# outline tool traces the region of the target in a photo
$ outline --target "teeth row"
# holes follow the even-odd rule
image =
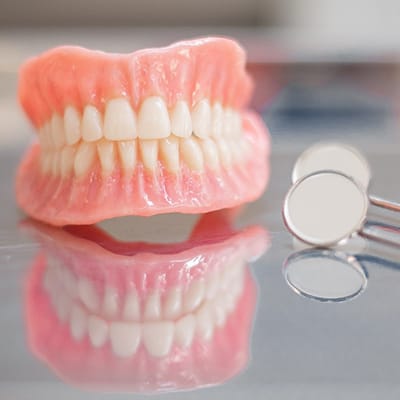
[[[235,277],[228,282],[225,290],[220,290],[212,299],[206,300],[198,304],[192,313],[188,313],[175,319],[151,320],[144,322],[135,322],[127,320],[118,320],[109,321],[102,317],[91,313],[77,302],[72,300],[68,293],[58,287],[49,285],[49,278],[46,273],[44,284],[49,293],[51,301],[59,319],[63,322],[68,322],[71,335],[77,341],[82,341],[87,335],[92,346],[96,348],[102,347],[109,341],[114,354],[119,357],[129,357],[135,354],[140,344],[143,343],[149,354],[155,357],[163,357],[169,353],[174,343],[180,347],[190,347],[195,337],[205,341],[210,340],[216,328],[224,326],[227,317],[234,309],[243,287],[243,274],[236,273]],[[156,303],[155,299],[150,296],[146,303]],[[109,305],[108,311],[116,309]],[[136,306],[131,306],[131,311],[135,310]],[[177,290],[170,290],[171,293]]]
[[[241,119],[239,113],[230,108],[223,108],[219,102],[211,105],[208,100],[204,99],[197,103],[191,111],[186,101],[178,101],[172,110],[168,110],[163,99],[159,97],[149,97],[142,104],[137,115],[125,98],[118,98],[108,101],[103,116],[96,107],[89,105],[85,107],[82,114],[73,106],[69,106],[65,109],[63,117],[57,113],[53,114],[49,122],[45,123],[39,131],[41,145],[46,148],[61,148],[65,145],[73,145],[82,140],[86,142],[93,142],[105,138],[111,141],[124,141],[134,139],[138,137],[142,139],[164,139],[172,134],[178,137],[187,138],[193,134],[200,138],[213,137],[219,137],[223,135],[238,136],[241,132]]]
[[[118,164],[128,174],[133,172],[138,162],[142,163],[146,169],[152,170],[157,169],[159,159],[170,172],[178,172],[182,160],[191,170],[201,171],[206,167],[216,170],[220,166],[228,166],[232,163],[241,161],[246,155],[246,141],[243,137],[233,138],[226,137],[199,139],[194,137],[186,138],[178,138],[173,136],[160,140],[144,140],[138,139],[126,141],[113,142],[103,139],[93,143],[83,142],[57,150],[41,150],[41,165],[43,173],[51,173],[56,176],[66,177],[74,173],[75,176],[81,176],[87,173],[91,166],[98,160],[105,175],[110,174]]]

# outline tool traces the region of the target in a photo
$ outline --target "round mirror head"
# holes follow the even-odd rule
[[[366,271],[354,256],[350,256],[346,254],[328,250],[320,250],[314,249],[295,253],[286,260],[283,267],[283,271],[286,282],[296,293],[309,298],[320,301],[340,302],[349,300],[355,297],[364,291],[367,286],[368,277]]]
[[[357,150],[350,146],[338,143],[319,143],[304,151],[297,160],[293,169],[292,178],[293,183],[305,176],[318,171],[325,170],[332,170],[340,172],[350,176],[367,189],[371,178],[370,166],[364,156]]]
[[[312,246],[325,247],[333,246],[356,233],[362,228],[366,215],[369,201],[365,190],[351,178],[341,173],[334,171],[321,171],[309,175],[297,181],[291,188],[285,198],[283,208],[283,219],[289,231],[300,240]]]

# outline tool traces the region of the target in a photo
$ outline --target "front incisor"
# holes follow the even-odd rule
[[[115,99],[108,101],[104,118],[104,137],[110,140],[127,140],[137,138],[136,119],[135,114],[127,100],[122,98],[120,99]]]

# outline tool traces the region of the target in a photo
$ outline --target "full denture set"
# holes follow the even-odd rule
[[[220,38],[210,38],[177,43],[166,48],[142,50],[128,55],[111,54],[74,47],[57,48],[29,61],[22,67],[20,75],[19,96],[22,106],[38,132],[38,143],[33,145],[22,162],[17,177],[17,199],[22,208],[31,216],[54,225],[94,223],[107,218],[125,215],[150,215],[169,212],[200,213],[233,206],[253,200],[261,194],[267,182],[268,135],[262,122],[255,114],[245,109],[252,91],[252,82],[245,70],[245,56],[243,51],[234,41]]]

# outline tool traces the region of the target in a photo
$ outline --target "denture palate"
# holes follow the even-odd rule
[[[192,107],[182,100],[177,102],[172,109],[168,109],[163,98],[156,96],[145,98],[138,110],[134,110],[128,98],[116,98],[108,101],[103,114],[93,105],[86,105],[82,111],[71,105],[66,107],[63,115],[54,112],[52,117],[39,128],[39,139],[41,147],[41,167],[43,172],[67,177],[73,174],[77,177],[84,176],[94,163],[98,161],[104,174],[111,174],[117,165],[127,174],[132,174],[139,161],[149,170],[154,170],[159,162],[171,172],[178,172],[182,161],[193,171],[201,171],[205,168],[216,169],[222,166],[227,167],[234,162],[240,162],[246,155],[246,144],[243,138],[240,113],[229,107],[223,107],[220,102],[210,103],[209,99],[203,99]]]

